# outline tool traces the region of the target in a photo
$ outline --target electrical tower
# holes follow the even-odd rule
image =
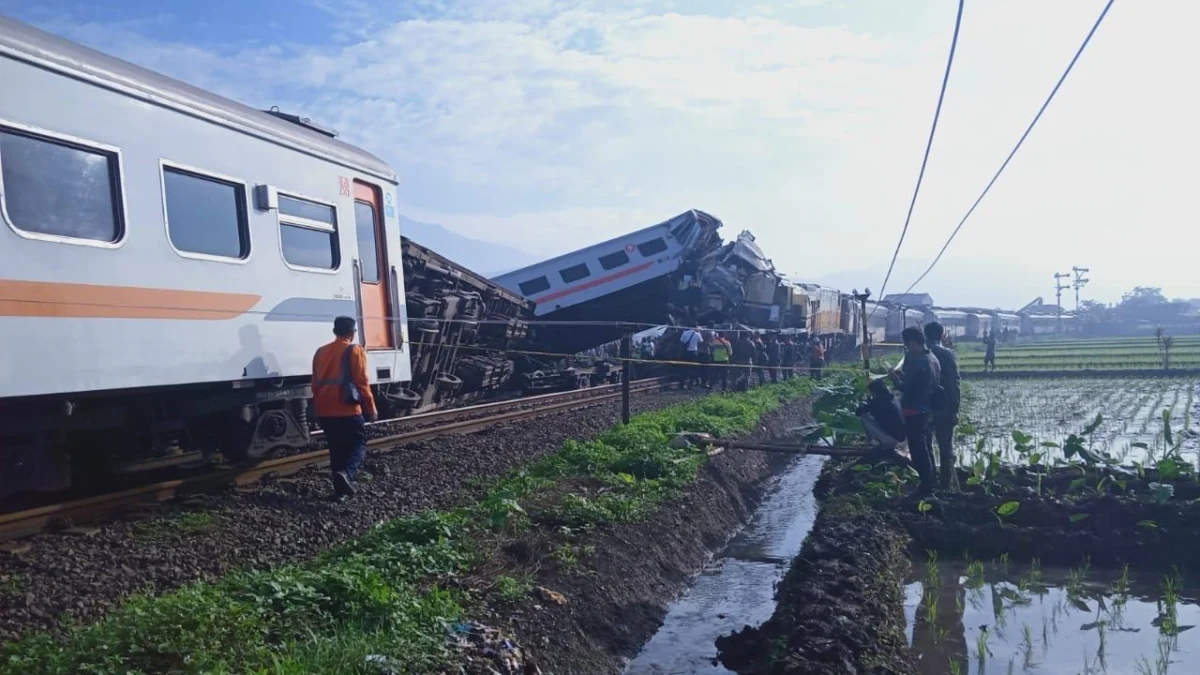
[[[1075,299],[1076,313],[1078,313],[1080,306],[1080,296],[1079,291],[1091,280],[1083,276],[1091,270],[1076,266],[1071,269],[1074,274],[1074,278],[1072,285],[1075,291]]]
[[[1055,273],[1056,294],[1057,314],[1057,332],[1062,334],[1062,321],[1061,323],[1062,312],[1061,295],[1063,290],[1070,288],[1070,284],[1064,284],[1062,280],[1072,276],[1068,273]]]

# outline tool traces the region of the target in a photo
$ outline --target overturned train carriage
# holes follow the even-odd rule
[[[533,327],[531,340],[547,351],[569,355],[619,339],[624,330],[617,323],[664,324],[695,319],[693,312],[705,303],[698,276],[703,259],[720,246],[720,221],[705,212],[690,210],[665,222],[496,277],[492,281],[535,303],[538,322]]]
[[[392,386],[385,389],[384,400],[399,414],[467,401],[510,387],[518,366],[515,350],[526,343],[534,307],[533,303],[407,238],[402,238],[403,264],[412,376],[409,386]]]

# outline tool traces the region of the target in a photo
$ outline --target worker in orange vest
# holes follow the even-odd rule
[[[354,480],[365,455],[366,438],[365,422],[376,418],[376,409],[368,378],[366,355],[362,347],[354,343],[356,328],[355,319],[348,317],[337,317],[334,322],[335,340],[317,350],[313,359],[313,403],[320,427],[324,430],[330,455],[330,466],[335,500],[343,501],[355,493]]]

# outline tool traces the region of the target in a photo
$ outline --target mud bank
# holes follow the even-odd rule
[[[813,529],[776,594],[777,609],[770,619],[759,628],[746,627],[742,631],[717,639],[720,661],[728,668],[742,674],[791,674],[914,673],[906,643],[903,584],[910,566],[906,552],[908,541],[898,520],[844,500],[826,503]]]
[[[789,457],[748,451],[725,451],[704,464],[698,477],[682,497],[662,505],[640,522],[604,524],[568,543],[557,533],[531,532],[504,547],[501,555],[483,576],[490,578],[526,575],[531,597],[515,602],[495,593],[478,613],[481,620],[513,634],[544,673],[616,674],[661,625],[671,602],[718,549],[750,518],[765,492],[769,479],[787,464]],[[810,402],[800,399],[770,413],[760,422],[759,431],[744,438],[767,439],[782,437],[788,429],[810,421]]]
[[[1001,591],[1011,595],[1045,585],[1039,578],[1042,564],[1077,576],[1061,593],[1074,608],[1084,606],[1079,578],[1089,570],[1098,575],[1161,579],[1164,571],[1173,579],[1193,579],[1200,568],[1200,549],[1182,544],[1200,536],[1200,484],[1190,470],[1171,463],[1168,473],[1151,468],[1133,472],[1106,466],[995,467],[982,478],[963,469],[957,473],[963,491],[921,501],[909,496],[911,477],[890,466],[829,462],[814,490],[823,507],[813,530],[776,595],[778,605],[771,619],[758,629],[748,628],[717,640],[722,664],[741,674],[860,673],[936,673],[909,648],[906,631],[905,586],[911,586],[911,560],[932,561],[922,569],[936,569],[936,561],[977,561],[975,588],[982,587],[984,566],[1024,565],[1030,572],[1025,580]],[[1153,623],[1168,641],[1189,628],[1163,630],[1165,613]],[[957,583],[962,575],[955,571],[941,577],[935,572],[918,576]],[[1112,618],[1090,617],[1082,630],[1112,623]],[[951,605],[961,589],[938,596]],[[981,651],[990,656],[984,624]],[[945,656],[961,664],[961,654]],[[1177,622],[1173,609],[1168,620]]]

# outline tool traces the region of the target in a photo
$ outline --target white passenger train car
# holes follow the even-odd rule
[[[942,324],[946,335],[956,338],[967,336],[968,314],[962,311],[942,308],[927,308],[924,312],[924,319],[926,323],[936,321]]]
[[[679,268],[687,252],[706,236],[711,236],[722,224],[715,217],[697,210],[690,210],[662,223],[495,277],[494,282],[520,294],[537,304],[535,315],[539,317],[593,301],[671,274]]]
[[[306,403],[313,351],[331,338],[332,319],[338,315],[360,316],[360,340],[368,350],[370,377],[379,384],[409,379],[403,320],[404,287],[396,266],[401,253],[395,173],[385,162],[298,118],[262,112],[0,17],[0,304],[0,493],[61,487],[69,481],[69,468],[138,464],[157,455],[185,456],[219,448],[229,455],[259,457],[307,437]]]

